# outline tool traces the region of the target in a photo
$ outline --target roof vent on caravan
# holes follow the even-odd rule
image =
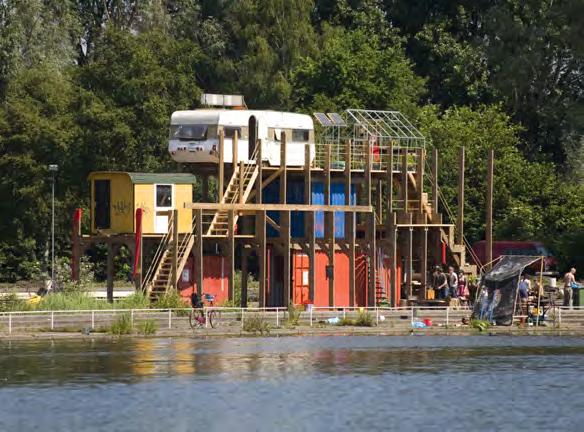
[[[226,95],[216,94],[202,93],[200,101],[201,105],[210,107],[213,106],[226,107],[230,107],[236,109],[246,109],[247,107],[245,103],[243,95]]]

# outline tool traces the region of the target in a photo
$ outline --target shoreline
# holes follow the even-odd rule
[[[185,330],[160,330],[150,336],[137,333],[118,335],[101,332],[93,332],[89,334],[84,334],[80,332],[53,331],[27,332],[8,334],[0,334],[0,341],[63,340],[77,340],[106,339],[113,340],[143,338],[191,338],[195,339],[248,338],[269,337],[273,338],[282,337],[312,337],[335,336],[383,336],[387,337],[404,336],[422,336],[427,337],[450,336],[544,336],[567,337],[584,337],[584,328],[524,327],[493,327],[483,331],[471,327],[459,328],[445,328],[441,327],[422,329],[394,329],[366,327],[320,328],[300,326],[293,328],[283,328],[273,329],[268,333],[251,333],[240,330],[230,331],[211,329]]]

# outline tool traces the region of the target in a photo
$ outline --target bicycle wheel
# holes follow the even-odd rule
[[[201,322],[197,319],[197,311],[193,310],[192,310],[189,315],[189,323],[191,328],[194,329],[195,329],[201,326]]]
[[[219,324],[220,320],[220,312],[213,310],[209,312],[208,311],[208,316],[209,324],[212,328],[216,328]]]

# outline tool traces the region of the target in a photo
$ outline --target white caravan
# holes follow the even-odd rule
[[[310,143],[310,157],[312,162],[315,156],[313,119],[308,115],[274,111],[226,109],[199,109],[188,111],[177,111],[172,114],[169,141],[169,152],[175,161],[183,163],[218,163],[219,157],[218,132],[224,130],[224,162],[233,163],[232,141],[236,131],[238,136],[238,161],[249,162],[255,148],[253,137],[261,140],[263,160],[274,166],[280,166],[280,141],[281,131],[286,133],[287,149],[286,166],[302,166],[305,162],[305,145]]]

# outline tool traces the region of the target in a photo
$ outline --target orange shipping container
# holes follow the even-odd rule
[[[211,294],[215,296],[214,304],[219,305],[228,299],[228,263],[226,257],[210,255],[203,258],[203,288],[202,293]],[[196,289],[194,262],[193,258],[189,257],[181,275],[178,285],[180,294],[190,305],[190,296]]]

